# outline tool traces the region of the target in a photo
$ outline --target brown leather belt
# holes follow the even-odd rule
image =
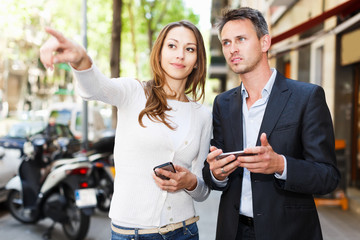
[[[169,232],[173,231],[180,228],[184,226],[183,222],[178,222],[180,223],[169,224],[165,226],[157,228],[147,229],[139,229],[138,232],[139,235],[148,234],[155,234],[153,233],[165,234]],[[112,224],[111,225],[111,229],[115,232],[124,235],[135,235],[135,230],[133,229],[122,229],[117,227]],[[189,225],[199,220],[199,216],[197,216],[188,219],[184,221],[185,223],[185,225]]]
[[[248,226],[252,227],[254,226],[253,219],[254,218],[243,215],[240,214],[239,217],[239,221],[244,224]]]

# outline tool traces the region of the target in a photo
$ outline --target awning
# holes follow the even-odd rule
[[[350,0],[333,8],[327,11],[326,11],[320,15],[309,20],[299,25],[276,36],[272,37],[272,45],[274,45],[279,42],[292,36],[303,32],[323,22],[327,19],[333,16],[338,15],[345,16],[359,9],[360,9],[360,0]]]
[[[338,34],[344,31],[353,25],[359,22],[360,22],[360,13],[359,13],[342,23],[330,30],[326,31],[320,31],[307,38],[299,40],[299,41],[292,43],[286,45],[286,46],[275,48],[277,47],[272,47],[269,52],[270,54],[270,58],[276,56],[277,54],[286,52],[292,50],[297,49],[305,45],[307,45],[320,38],[335,34]]]

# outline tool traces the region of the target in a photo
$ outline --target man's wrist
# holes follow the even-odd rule
[[[281,158],[280,164],[281,166],[279,168],[279,172],[276,171],[274,174],[276,178],[283,180],[286,180],[287,178],[287,160],[285,156],[283,155],[279,155]]]
[[[278,160],[279,166],[277,171],[275,172],[280,175],[281,175],[283,174],[285,162],[284,162],[285,160],[283,156],[279,154],[278,155]]]

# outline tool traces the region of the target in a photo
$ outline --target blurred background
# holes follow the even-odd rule
[[[5,0],[0,0],[0,135],[5,135],[14,123],[26,120],[38,120],[47,122],[51,115],[57,117],[57,122],[68,123],[77,139],[82,139],[83,103],[76,93],[74,87],[74,79],[68,64],[57,64],[54,71],[47,71],[39,60],[39,47],[49,37],[44,30],[45,25],[54,27],[73,40],[83,44],[98,67],[107,75],[112,77],[125,76],[132,76],[144,81],[151,79],[148,60],[150,51],[160,29],[169,22],[187,19],[199,27],[206,43],[208,62],[208,71],[205,104],[211,108],[214,97],[221,92],[239,85],[239,79],[229,70],[223,57],[215,23],[223,8],[249,6],[260,10],[267,20],[272,38],[272,46],[269,52],[269,60],[271,65],[290,78],[320,85],[325,89],[327,101],[334,123],[339,168],[342,174],[342,179],[338,189],[327,196],[318,196],[317,205],[337,205],[360,214],[360,40],[360,0],[152,0]],[[89,103],[89,108],[86,118],[88,122],[88,137],[90,141],[97,138],[97,132],[115,128],[115,116],[113,107],[94,101]]]

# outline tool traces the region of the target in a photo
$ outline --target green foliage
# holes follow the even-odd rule
[[[150,51],[148,43],[149,36],[147,32],[152,31],[152,42],[154,42],[161,29],[168,23],[185,19],[197,24],[199,21],[199,16],[195,15],[192,10],[184,7],[183,0],[135,0],[137,1],[130,0],[123,0],[124,5],[123,12],[122,50],[121,75],[128,76],[135,76],[134,55],[133,49],[131,42],[130,28],[134,28],[136,32],[136,41],[140,67],[140,72],[139,76],[140,80],[147,80],[151,78],[149,66],[149,59]],[[129,19],[129,11],[128,7],[129,1],[131,1],[133,13],[135,17],[135,25],[132,27]],[[151,21],[151,29],[149,29],[147,21]],[[163,12],[165,8],[165,14]]]
[[[39,67],[39,47],[49,36],[44,30],[44,26],[50,26],[60,31],[66,36],[82,44],[81,30],[82,26],[82,1],[78,0],[0,0],[0,28],[2,32],[0,39],[0,48],[2,41],[6,44],[3,57],[23,62],[26,66]],[[121,76],[135,76],[135,69],[134,54],[130,30],[134,28],[136,39],[136,45],[140,67],[139,79],[147,80],[151,77],[149,69],[149,55],[148,34],[149,30],[153,31],[152,41],[154,41],[162,27],[171,22],[186,19],[196,24],[199,22],[199,17],[190,10],[185,8],[182,0],[127,0],[123,0],[122,21]],[[110,69],[109,63],[110,55],[112,16],[112,0],[87,0],[87,26],[88,52],[95,62],[104,73],[109,75]],[[134,26],[130,25],[128,4],[131,1],[135,21]],[[56,81],[60,81],[62,76],[61,71],[57,70],[51,78]],[[151,20],[151,29],[148,28],[147,21]],[[162,13],[165,5],[166,13]]]
[[[110,70],[110,54],[111,38],[112,16],[112,0],[88,0],[87,5],[88,6],[87,13],[87,29],[88,47],[88,51],[90,55],[94,60],[100,69],[109,76]]]

